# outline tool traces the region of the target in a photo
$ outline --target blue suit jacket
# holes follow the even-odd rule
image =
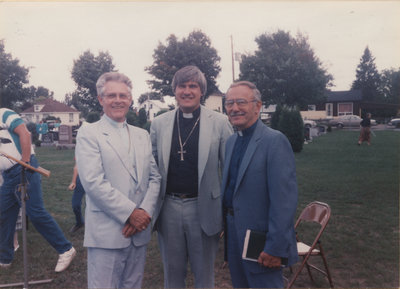
[[[294,221],[298,198],[294,156],[290,143],[284,135],[278,131],[268,128],[259,119],[241,163],[233,197],[234,218],[238,240],[243,244],[246,230],[249,229],[267,232],[267,238],[264,249],[270,255],[288,258],[289,265],[297,261],[297,248],[294,227]],[[226,147],[225,167],[223,172],[222,193],[226,190],[230,162],[234,145],[238,136],[235,134],[228,139]],[[248,266],[249,270],[256,272],[269,269],[251,261],[244,261]],[[244,249],[242,244],[240,250]]]

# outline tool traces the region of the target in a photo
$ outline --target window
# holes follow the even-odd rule
[[[70,124],[72,122],[74,122],[74,114],[73,113],[69,113],[69,120]]]
[[[308,111],[316,111],[316,105],[308,105]]]
[[[325,107],[326,111],[327,118],[328,117],[332,117],[333,115],[333,104],[331,103],[326,103]]]
[[[344,115],[349,115],[353,114],[353,103],[338,103],[338,114],[339,116]]]

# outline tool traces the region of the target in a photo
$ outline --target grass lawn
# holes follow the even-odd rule
[[[328,203],[332,210],[332,216],[322,240],[335,287],[349,288],[364,287],[389,288],[399,287],[399,165],[400,131],[376,131],[371,145],[356,146],[358,132],[341,130],[332,132],[317,138],[311,143],[305,145],[303,151],[296,156],[299,197],[297,215],[310,202],[316,200]],[[58,255],[29,223],[28,246],[30,265],[30,280],[54,279],[52,283],[30,286],[38,288],[86,288],[86,251],[83,247],[83,230],[71,236],[67,231],[74,225],[74,217],[71,207],[71,192],[66,189],[72,177],[72,169],[74,162],[72,150],[58,150],[43,147],[35,149],[41,166],[52,171],[50,178],[42,178],[45,206],[54,217],[78,251],[78,255],[66,272],[55,274],[54,269]],[[149,246],[143,288],[163,288],[162,266],[155,234]],[[0,268],[0,284],[23,282],[22,250],[16,253],[15,259],[11,267],[5,270]],[[229,270],[219,268],[223,261],[222,241],[216,265],[216,287],[223,288],[231,287]],[[318,273],[314,273],[315,283],[311,283],[305,270],[293,287],[328,287],[330,283]],[[189,286],[193,284],[193,277],[189,274],[188,282]]]

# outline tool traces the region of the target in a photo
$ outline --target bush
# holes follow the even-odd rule
[[[296,108],[283,107],[280,113],[279,121],[278,126],[278,130],[285,134],[289,141],[291,145],[294,152],[301,152],[303,147],[304,139],[304,126],[300,111]]]
[[[92,123],[98,121],[100,118],[100,113],[95,111],[91,112],[89,112],[86,118],[86,120],[88,123]]]

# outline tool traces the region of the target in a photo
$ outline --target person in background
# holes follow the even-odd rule
[[[140,288],[143,278],[147,245],[151,238],[151,228],[150,223],[158,200],[160,184],[160,177],[157,166],[152,154],[150,138],[147,131],[127,124],[126,115],[132,103],[132,84],[129,78],[123,74],[116,72],[109,72],[100,76],[96,84],[98,99],[103,109],[104,113],[100,120],[81,127],[78,132],[75,156],[81,182],[86,193],[85,227],[84,244],[87,248],[87,270],[88,288]]]
[[[223,172],[222,188],[224,213],[226,222],[225,233],[227,240],[227,256],[233,287],[238,288],[283,288],[282,265],[290,265],[298,260],[297,245],[294,228],[294,219],[296,211],[298,196],[294,155],[290,144],[285,135],[264,125],[258,118],[262,104],[260,92],[253,83],[246,81],[240,81],[231,85],[226,94],[225,107],[231,123],[238,131],[229,138],[226,145],[225,166]],[[266,235],[266,241],[263,249],[260,253],[257,262],[242,259],[246,230],[254,230]]]
[[[359,147],[365,140],[369,146],[370,145],[371,135],[371,113],[367,113],[365,118],[360,122],[361,129],[360,130],[360,134],[358,142]]]
[[[69,241],[65,237],[60,228],[53,218],[45,209],[43,205],[43,195],[41,185],[41,177],[39,173],[27,169],[25,173],[28,186],[28,192],[29,197],[26,203],[26,213],[32,223],[37,230],[58,253],[59,257],[55,269],[56,272],[62,272],[68,267],[76,255],[76,251]],[[4,268],[10,266],[14,256],[14,247],[13,240],[19,211],[21,206],[20,201],[15,194],[17,187],[21,181],[21,171],[25,168],[2,155],[0,157],[0,168],[4,181],[0,189],[0,267]],[[2,141],[1,147],[1,151],[34,167],[38,167],[39,165],[34,153],[31,142],[31,135],[23,121],[18,114],[11,110],[6,108],[0,108],[0,138],[9,140],[5,145]]]
[[[226,116],[218,112],[212,111],[200,105],[201,97],[205,95],[207,88],[206,80],[202,72],[195,66],[186,66],[176,72],[172,81],[172,86],[178,105],[176,110],[162,114],[154,119],[151,125],[150,132],[154,155],[158,164],[162,178],[160,198],[156,212],[159,212],[155,227],[157,231],[164,269],[164,288],[181,288],[185,286],[188,259],[195,279],[194,284],[195,288],[214,288],[214,263],[218,246],[219,234],[222,229],[222,213],[220,193],[220,174],[224,161],[225,141],[234,132]]]
[[[76,165],[75,163],[73,170],[73,174],[71,182],[69,186],[68,187],[69,190],[73,191],[72,201],[72,208],[75,215],[76,224],[70,229],[70,233],[74,233],[84,226],[84,222],[81,210],[82,202],[83,197],[85,193],[84,189],[82,185],[78,174],[78,170]]]

